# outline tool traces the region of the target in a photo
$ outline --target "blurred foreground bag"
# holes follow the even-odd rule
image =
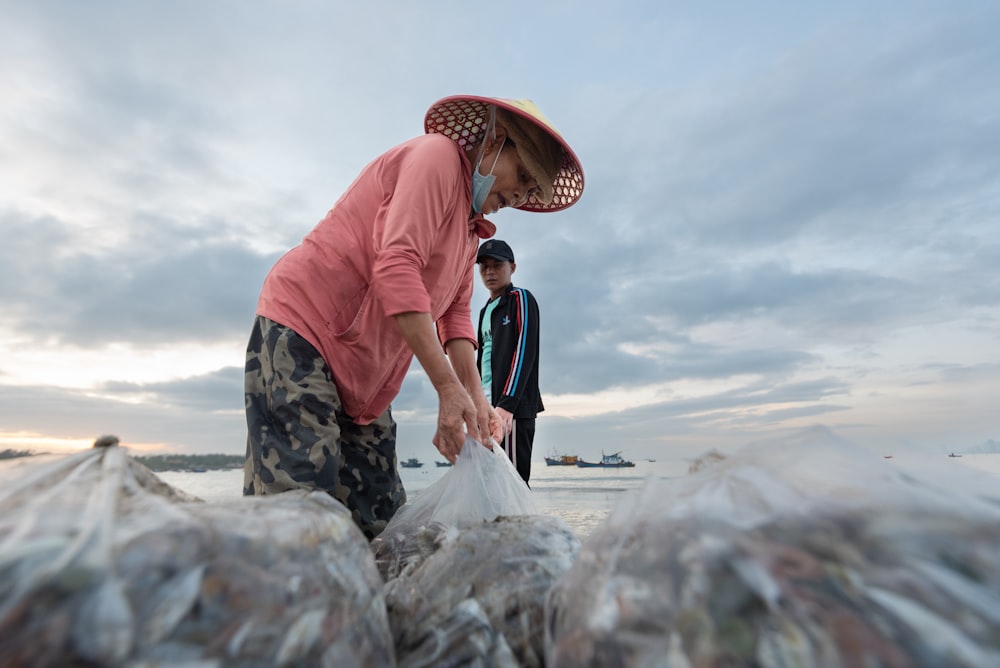
[[[547,593],[571,565],[580,547],[579,540],[560,518],[537,515],[499,518],[461,530],[451,529],[436,549],[416,567],[386,583],[385,596],[399,666],[407,668],[436,668],[440,666],[489,666],[493,668],[542,668],[544,664],[544,612]]]
[[[627,494],[583,545],[573,567],[554,585],[545,604],[547,666],[871,666],[1000,666],[1000,490],[993,476],[942,459],[931,475],[893,463],[841,441],[825,430],[812,430],[791,440],[747,447],[731,457],[683,478],[647,481],[641,489]]]
[[[291,492],[271,497],[247,497],[207,504],[170,487],[118,447],[106,447],[39,464],[27,459],[0,467],[0,666],[132,665],[267,666],[275,665],[386,666],[395,662],[380,579],[367,541],[342,505],[324,493]]]
[[[502,516],[534,515],[538,512],[528,487],[502,450],[486,448],[467,436],[456,462],[443,476],[401,507],[380,535],[371,542],[380,573],[388,580],[414,568],[436,548],[442,536],[450,530],[465,529]]]

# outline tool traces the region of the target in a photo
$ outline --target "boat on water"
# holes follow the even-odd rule
[[[400,465],[405,468],[419,468],[423,466],[423,463],[416,458],[411,457],[404,461],[402,461]]]
[[[439,467],[449,467],[453,465],[449,462],[445,461],[435,461],[436,466]]]
[[[597,467],[612,468],[635,467],[634,462],[623,459],[620,452],[607,455],[602,452],[602,457],[600,462],[588,462],[581,459],[576,462],[577,467]]]
[[[579,460],[579,457],[575,455],[560,455],[556,452],[553,452],[550,456],[546,456],[545,459],[546,465],[551,466],[575,466]]]
[[[948,455],[948,456],[952,458],[956,458],[961,457],[963,456],[961,454],[957,454],[953,452]]]

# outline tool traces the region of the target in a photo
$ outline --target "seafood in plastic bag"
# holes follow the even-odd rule
[[[34,465],[4,468],[0,493],[0,666],[122,665],[393,665],[395,658],[380,578],[367,541],[343,506],[326,494],[291,492],[271,497],[248,497],[206,504],[170,487],[120,449],[113,440],[87,452]]]
[[[946,483],[902,469],[823,430],[811,430],[783,442],[756,444],[679,479],[648,480],[641,489],[626,494],[605,521],[586,539],[572,568],[553,586],[546,604],[546,657],[548,666],[930,666],[976,667],[1000,664],[1000,504],[979,471],[952,469]]]
[[[468,436],[454,465],[439,479],[401,507],[380,534],[371,543],[379,571],[387,581],[418,566],[458,529],[462,529],[503,516],[533,515],[538,513],[530,491],[502,450],[485,448]]]
[[[571,564],[579,548],[579,540],[560,518],[535,515],[502,518],[453,532],[421,564],[385,584],[385,598],[400,666],[412,668],[448,665],[457,666],[545,666],[543,617],[546,593]]]

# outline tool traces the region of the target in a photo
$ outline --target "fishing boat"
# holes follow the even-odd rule
[[[613,468],[634,467],[635,463],[622,458],[620,452],[608,455],[602,453],[602,457],[600,462],[590,462],[580,459],[575,463],[579,467],[596,467]]]
[[[439,467],[449,467],[453,465],[449,462],[445,461],[435,461],[436,466]]]
[[[545,459],[546,465],[551,466],[571,466],[576,465],[579,460],[579,457],[575,455],[560,455],[556,452],[553,451],[550,456],[546,456]]]
[[[416,458],[411,457],[404,461],[402,461],[400,465],[405,468],[419,468],[423,466],[423,463]]]

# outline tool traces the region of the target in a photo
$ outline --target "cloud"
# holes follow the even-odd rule
[[[221,412],[235,412],[242,414],[244,406],[243,397],[233,389],[242,387],[244,379],[244,369],[236,366],[223,368],[207,374],[167,382],[145,383],[135,383],[120,381],[110,381],[102,384],[97,388],[97,392],[127,401],[132,397],[151,396],[157,405],[208,413]]]
[[[240,364],[260,285],[277,256],[301,240],[375,154],[421,131],[423,111],[438,97],[463,92],[534,98],[582,159],[588,186],[578,206],[545,216],[504,211],[494,221],[519,258],[514,282],[533,291],[542,308],[542,389],[552,409],[539,419],[539,439],[597,448],[612,442],[653,449],[727,441],[821,419],[863,436],[922,442],[904,418],[915,411],[936,420],[920,424],[928,437],[981,442],[997,434],[974,396],[999,391],[997,324],[1000,319],[1000,151],[997,8],[991,3],[819,7],[663,7],[655,2],[580,10],[574,5],[517,3],[504,9],[522,20],[515,30],[498,26],[493,9],[448,1],[434,10],[399,2],[344,6],[315,3],[75,3],[54,0],[10,6],[0,27],[0,286],[0,390],[5,428],[85,437],[115,428],[178,448],[241,450]],[[402,438],[429,441],[437,414],[436,395],[416,365],[394,404]],[[219,351],[180,368],[175,356],[200,349]],[[474,314],[486,300],[477,278]],[[961,419],[928,409],[938,401]],[[153,357],[174,354],[158,373]]]
[[[124,240],[109,250],[77,250],[72,228],[52,219],[31,219],[17,214],[4,216],[12,241],[0,250],[0,274],[9,288],[4,299],[8,315],[7,326],[24,336],[43,331],[51,341],[89,347],[124,341],[143,346],[244,336],[252,319],[257,289],[277,255],[262,255],[240,245],[213,239],[213,222],[189,229],[158,219],[134,220]],[[47,248],[46,255],[33,252],[34,248]]]
[[[24,447],[31,447],[35,435],[92,440],[103,434],[116,434],[124,445],[141,450],[242,454],[240,434],[245,438],[245,420],[241,410],[219,411],[209,406],[195,407],[190,400],[181,406],[150,401],[124,401],[112,395],[51,387],[0,386],[0,419],[4,425],[3,432],[24,433]],[[227,401],[218,397],[211,404],[217,406]]]

